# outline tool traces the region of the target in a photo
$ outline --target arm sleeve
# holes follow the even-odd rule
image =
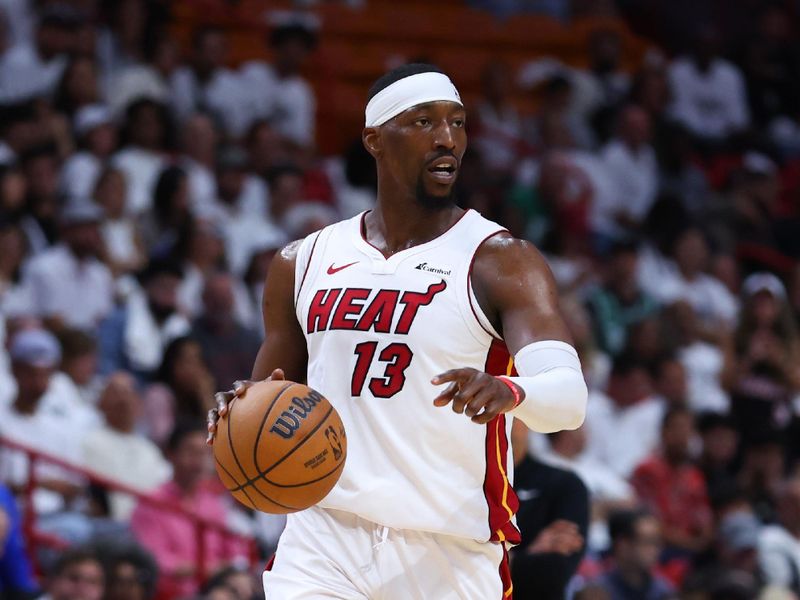
[[[561,341],[550,340],[532,343],[521,349],[514,357],[516,368],[520,376],[508,378],[525,391],[525,400],[509,413],[524,422],[531,430],[542,433],[550,433],[566,429],[577,429],[584,421],[588,396],[588,391],[576,350],[571,345]]]
[[[568,556],[555,553],[544,553],[528,554],[525,548],[519,547],[512,562],[512,578],[514,585],[515,594],[523,598],[536,598],[540,600],[560,600],[564,598],[565,588],[576,571],[585,553],[585,545],[580,551]],[[584,539],[587,540],[589,519],[589,497],[587,488],[577,476],[569,472],[570,476],[556,492],[558,496],[557,509],[551,517],[550,522],[561,519],[575,523]]]

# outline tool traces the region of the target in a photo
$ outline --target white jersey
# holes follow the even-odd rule
[[[470,209],[450,229],[433,240],[386,257],[362,236],[364,214],[335,224],[305,238],[298,251],[295,282],[296,313],[308,344],[308,385],[325,395],[343,418],[348,442],[348,456],[339,482],[318,506],[350,512],[384,527],[439,533],[482,541],[520,541],[513,517],[519,504],[511,486],[513,464],[509,439],[512,418],[500,415],[487,425],[478,425],[447,407],[435,407],[432,401],[446,386],[433,386],[431,378],[451,368],[470,367],[496,374],[506,374],[512,368],[507,350],[478,305],[471,290],[470,273],[475,252],[482,242],[505,229]]]

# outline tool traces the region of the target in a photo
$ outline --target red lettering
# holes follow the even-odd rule
[[[342,288],[327,290],[318,290],[312,300],[309,310],[307,322],[307,333],[311,333],[327,329],[329,319],[334,306]]]
[[[435,295],[443,291],[447,287],[444,280],[439,283],[431,284],[426,292],[405,292],[399,301],[405,306],[395,329],[395,333],[407,335],[420,307],[431,303]]]
[[[371,302],[359,320],[355,328],[361,331],[368,331],[373,327],[375,332],[384,333],[390,333],[393,316],[398,300],[399,294],[399,290],[380,290]]]
[[[335,312],[330,324],[330,329],[345,330],[350,330],[355,329],[356,323],[356,319],[347,319],[351,315],[356,315],[360,313],[363,308],[363,302],[369,297],[370,290],[366,289],[357,288],[345,290],[341,300],[338,304]]]

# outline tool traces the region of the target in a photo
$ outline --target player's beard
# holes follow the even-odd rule
[[[455,185],[451,186],[449,191],[444,195],[435,195],[428,193],[425,188],[422,174],[417,180],[416,193],[416,197],[418,202],[423,208],[431,210],[436,210],[451,206],[454,202],[454,193]]]

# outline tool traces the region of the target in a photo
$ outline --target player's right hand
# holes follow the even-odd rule
[[[227,415],[229,403],[235,398],[243,395],[247,389],[258,382],[247,380],[240,380],[233,383],[233,389],[225,392],[217,392],[214,396],[216,407],[208,411],[207,422],[208,436],[206,442],[209,446],[213,445],[217,428],[217,423],[221,417],[222,419]],[[284,380],[285,377],[283,369],[276,369],[264,380]]]

